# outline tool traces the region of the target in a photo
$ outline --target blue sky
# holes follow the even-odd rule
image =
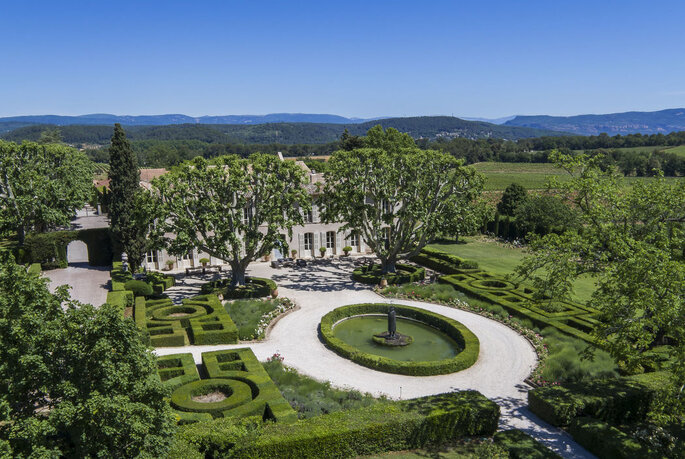
[[[465,116],[499,117],[515,114],[578,114],[685,107],[685,36],[682,21],[685,16],[684,1],[494,1],[490,2],[428,1],[272,1],[221,1],[106,2],[94,1],[4,1],[0,13],[0,115],[109,113],[120,114],[184,113],[189,115],[260,114],[279,112],[330,113],[357,117],[450,114]]]

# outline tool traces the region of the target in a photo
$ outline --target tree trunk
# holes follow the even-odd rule
[[[396,262],[393,258],[393,260],[386,260],[383,262],[382,269],[383,274],[394,273],[396,273]]]
[[[245,268],[238,264],[232,264],[232,286],[242,286],[246,285]]]
[[[17,236],[19,244],[22,245],[24,244],[25,240],[26,233],[24,228],[21,224],[17,230]]]

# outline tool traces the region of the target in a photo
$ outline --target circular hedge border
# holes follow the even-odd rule
[[[234,379],[206,379],[192,382],[181,386],[174,391],[171,396],[171,403],[174,408],[183,411],[190,412],[209,413],[216,417],[223,411],[232,409],[252,401],[252,390],[247,383]],[[206,403],[193,401],[192,397],[206,394],[216,390],[221,390],[228,394],[227,398],[218,402],[210,402]]]
[[[379,284],[384,275],[389,284],[401,284],[422,281],[425,277],[425,268],[406,264],[396,264],[396,273],[381,274],[380,270],[382,265],[376,264],[371,265],[366,265],[355,269],[352,274],[353,280],[367,284]],[[372,267],[372,272],[368,273],[369,267]]]
[[[473,333],[460,322],[426,310],[403,305],[383,303],[367,303],[340,307],[335,309],[322,317],[320,325],[321,334],[324,342],[328,347],[339,355],[363,366],[376,370],[391,373],[415,376],[426,376],[453,373],[470,367],[478,360],[479,352],[479,340]],[[412,319],[423,323],[443,332],[463,347],[463,351],[452,358],[432,361],[406,362],[362,352],[357,348],[346,343],[334,335],[333,330],[335,324],[341,320],[353,316],[371,314],[387,314],[391,306],[395,308],[398,317]]]
[[[270,296],[273,290],[277,290],[277,284],[271,279],[255,277],[246,277],[246,286],[232,287],[230,278],[211,281],[201,286],[201,293],[206,294],[213,293],[217,294],[219,293],[223,295],[224,299],[237,299],[258,298]]]

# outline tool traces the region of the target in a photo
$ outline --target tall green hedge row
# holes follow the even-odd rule
[[[471,260],[467,260],[451,254],[438,250],[427,247],[424,247],[419,254],[411,258],[411,261],[418,264],[429,268],[444,274],[456,274],[468,269],[478,269],[478,262]]]
[[[583,383],[568,383],[561,386],[546,386],[528,392],[528,401],[530,410],[544,420],[555,426],[568,426],[576,417],[585,416],[591,416],[612,423],[624,423],[633,422],[644,419],[650,407],[657,389],[631,378],[617,378]]]
[[[327,314],[321,319],[320,330],[325,344],[336,353],[361,365],[378,370],[392,373],[419,376],[445,374],[463,370],[471,366],[477,361],[479,353],[479,339],[461,323],[435,313],[421,309],[402,305],[378,304],[356,304],[337,308]],[[357,348],[349,345],[335,336],[333,327],[335,323],[345,318],[357,315],[370,314],[387,314],[391,306],[394,306],[398,317],[405,317],[419,321],[438,329],[457,342],[464,350],[452,358],[436,361],[411,362],[401,361],[362,352]]]
[[[41,263],[43,269],[66,268],[68,264],[67,259],[67,245],[73,241],[78,240],[85,242],[88,247],[88,261],[91,266],[107,266],[111,264],[113,256],[113,245],[111,233],[109,228],[93,228],[74,231],[59,231],[43,233],[34,233],[27,235],[23,246],[17,249],[17,260],[23,263]]]
[[[632,438],[626,433],[604,421],[587,417],[580,417],[573,420],[569,426],[568,429],[574,440],[591,452],[601,458],[630,459],[661,459],[663,455]]]
[[[496,430],[499,417],[499,406],[474,390],[433,396],[394,403],[372,405],[361,409],[343,411],[298,421],[292,424],[280,423],[248,426],[224,419],[182,427],[177,435],[178,447],[188,451],[190,445],[207,457],[218,458],[232,457],[239,458],[312,458],[330,457],[342,458],[423,447],[432,444],[443,444],[467,436],[490,436]]]
[[[401,284],[413,282],[419,282],[425,278],[425,268],[404,264],[396,264],[396,273],[390,273],[382,274],[381,265],[377,264],[371,265],[366,265],[356,268],[353,272],[352,277],[355,281],[367,284],[379,284],[383,276],[387,280],[388,284]]]

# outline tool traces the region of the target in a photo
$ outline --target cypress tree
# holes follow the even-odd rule
[[[132,268],[137,268],[142,262],[142,254],[135,248],[141,246],[140,235],[134,220],[135,198],[139,190],[140,175],[136,157],[121,125],[117,122],[114,126],[114,132],[111,140],[109,164],[110,168],[109,172],[111,196],[110,211],[109,215],[112,231],[116,240],[127,254]]]

